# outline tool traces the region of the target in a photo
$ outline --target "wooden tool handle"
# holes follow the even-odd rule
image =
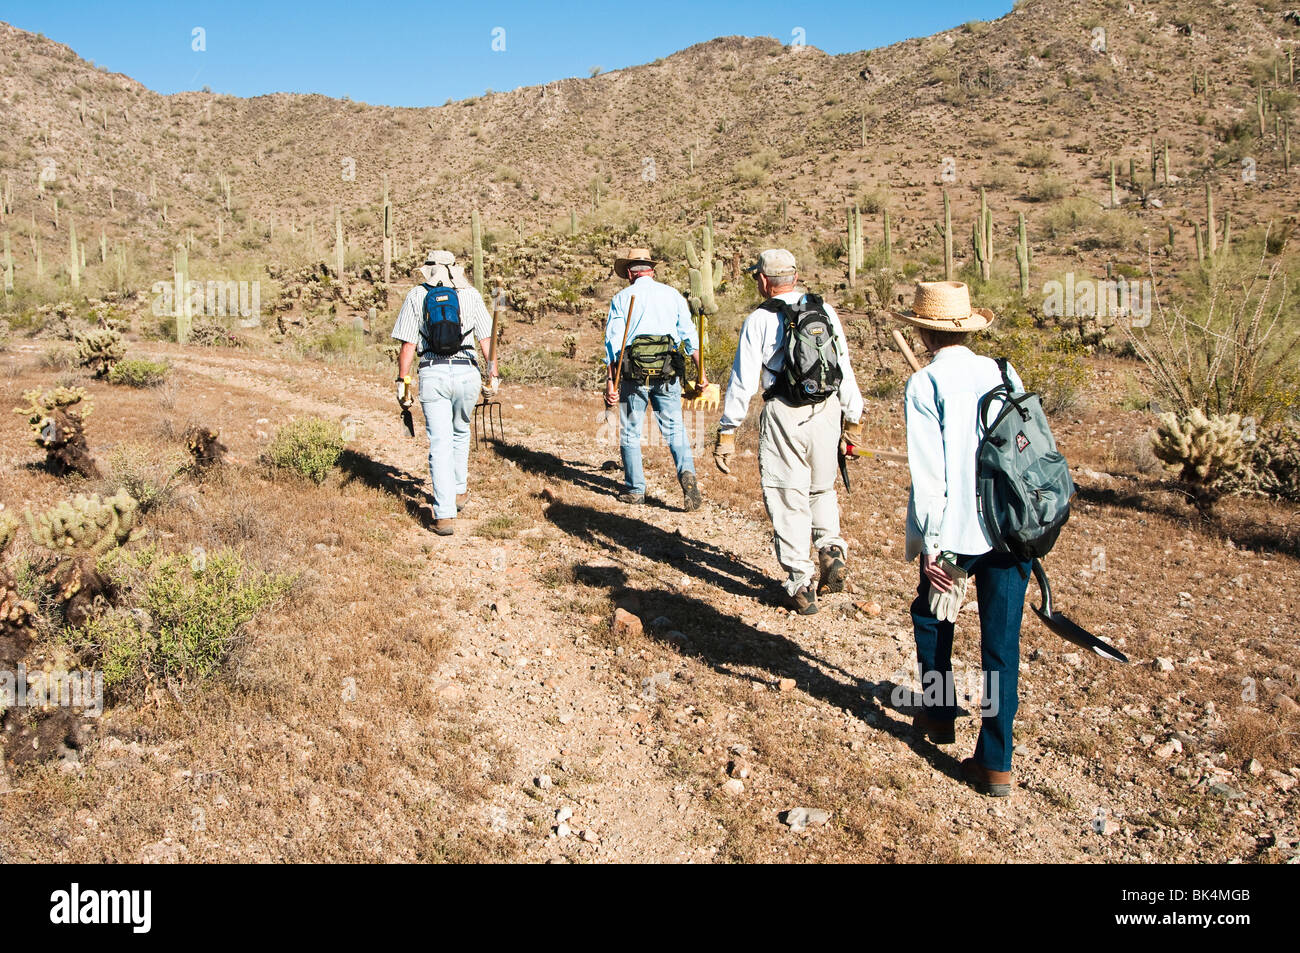
[[[911,367],[913,371],[921,371],[921,366],[916,356],[905,338],[899,329],[895,328],[891,331],[895,342]]]
[[[616,393],[618,392],[621,381],[621,371],[631,320],[632,313],[635,301],[635,294],[630,299],[625,320],[625,326],[623,334],[622,344],[620,348],[618,364],[616,370],[616,375],[614,380]]]

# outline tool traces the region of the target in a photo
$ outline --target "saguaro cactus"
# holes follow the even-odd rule
[[[392,216],[392,208],[389,198],[388,177],[384,173],[383,180],[383,280],[386,286],[391,282],[391,266],[393,245]]]
[[[10,244],[10,235],[6,232],[3,239],[4,269],[4,289],[6,293],[12,293],[14,289],[14,276],[13,261]]]
[[[176,288],[175,312],[176,316],[176,338],[178,344],[187,344],[191,333],[193,315],[188,288],[189,281],[188,260],[188,252],[183,243],[177,245],[174,255],[174,268]]]
[[[883,264],[885,268],[892,268],[892,235],[891,230],[890,217],[888,209],[884,209],[882,214],[883,216]]]
[[[719,310],[714,293],[721,284],[722,276],[721,261],[714,261],[714,243],[712,215],[708,212],[701,238],[701,250],[698,254],[693,242],[689,237],[686,242],[687,257],[690,268],[698,271],[700,278],[700,306],[704,314],[715,314]]]
[[[946,188],[943,192],[944,216],[943,236],[944,242],[944,268],[945,280],[952,280],[954,272],[953,261],[953,250],[952,227],[950,198]]]
[[[345,251],[344,233],[341,214],[336,207],[335,214],[335,246],[334,250],[335,266],[335,276],[341,285],[344,279]]]
[[[991,276],[992,244],[993,229],[991,212],[988,208],[984,189],[981,190],[979,215],[972,229],[972,242],[974,254],[980,270],[981,277],[987,281]]]
[[[1110,163],[1110,206],[1113,210],[1118,207],[1118,203],[1116,181],[1116,164],[1113,158]]]
[[[1027,237],[1026,221],[1022,211],[1018,218],[1018,238],[1016,252],[1016,257],[1019,273],[1021,296],[1029,295],[1029,284],[1030,252]]]
[[[472,268],[473,284],[481,296],[484,289],[484,274],[481,221],[479,211],[473,208],[471,221],[472,239]]]
[[[75,222],[69,221],[69,254],[68,267],[71,286],[74,293],[79,292],[81,272]]]
[[[859,265],[859,241],[858,230],[860,226],[860,220],[857,215],[857,206],[846,207],[847,233],[846,247],[848,271],[848,287],[855,287],[857,271]]]
[[[1211,185],[1207,181],[1206,188],[1207,222],[1207,237],[1208,245],[1207,249],[1208,255],[1212,258],[1216,255],[1217,249],[1214,204]]]

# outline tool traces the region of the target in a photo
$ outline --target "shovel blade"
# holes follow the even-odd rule
[[[402,422],[405,429],[410,437],[414,437],[415,435],[412,412],[409,408],[402,411]]]
[[[1087,631],[1058,612],[1046,613],[1034,606],[1034,612],[1047,628],[1055,634],[1069,642],[1092,651],[1101,657],[1127,664],[1130,660],[1121,652]]]

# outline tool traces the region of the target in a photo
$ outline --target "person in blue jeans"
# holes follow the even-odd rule
[[[429,447],[429,462],[434,504],[434,532],[445,537],[453,534],[456,515],[469,503],[468,466],[471,415],[484,385],[474,351],[476,341],[486,360],[490,361],[491,318],[480,294],[472,287],[448,250],[431,250],[420,270],[425,282],[411,289],[404,301],[391,336],[402,343],[399,353],[398,401],[407,410],[418,397],[424,414]],[[426,295],[439,289],[454,290],[459,305],[461,346],[455,354],[439,354],[431,350],[425,336],[424,304]],[[488,365],[489,391],[495,394],[498,382],[496,365]],[[418,392],[411,382],[411,369],[418,355]]]
[[[922,688],[922,702],[914,729],[938,744],[954,744],[957,703],[951,658],[957,616],[969,577],[975,581],[980,628],[983,686],[979,735],[973,757],[962,762],[962,776],[974,789],[991,796],[1010,795],[1014,719],[1018,706],[1020,629],[1031,564],[996,550],[984,524],[976,499],[976,463],[979,399],[1003,380],[995,360],[976,355],[966,345],[967,335],[986,328],[994,321],[991,311],[971,308],[967,286],[958,282],[922,282],[917,284],[912,309],[891,314],[916,328],[933,360],[909,378],[904,396],[911,488],[907,519],[907,559],[920,557],[920,580],[911,610]],[[1016,391],[1025,389],[1014,369],[1007,370]]]
[[[682,414],[682,380],[671,375],[650,380],[640,380],[627,353],[636,350],[639,338],[668,338],[681,347],[688,361],[698,348],[697,333],[685,298],[673,288],[654,280],[655,263],[648,248],[631,248],[619,253],[614,263],[614,273],[630,283],[613,296],[607,318],[605,344],[607,375],[605,398],[606,407],[620,406],[620,448],[626,485],[618,500],[635,505],[645,502],[646,484],[642,461],[643,422],[648,408],[652,408],[661,435],[672,454],[679,483],[684,493],[684,510],[693,511],[701,504],[693,457]],[[620,371],[620,353],[624,357]]]

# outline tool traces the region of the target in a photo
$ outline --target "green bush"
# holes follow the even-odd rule
[[[340,427],[335,423],[320,418],[306,417],[286,424],[278,430],[266,454],[267,461],[274,467],[291,470],[320,484],[324,481],[337,462],[345,446]]]
[[[266,573],[249,567],[238,553],[227,548],[210,555],[164,554],[154,546],[137,551],[117,550],[100,560],[99,567],[118,587],[123,608],[108,611],[69,637],[79,651],[94,658],[104,673],[106,686],[117,691],[136,687],[152,679],[175,679],[183,684],[197,682],[212,676],[226,660],[241,628],[260,610],[282,596],[293,582],[291,577]]]
[[[140,358],[122,360],[112,367],[108,374],[109,383],[138,388],[156,387],[164,382],[170,370],[170,365],[164,361],[156,361]]]
[[[973,343],[976,350],[988,356],[1007,358],[1028,390],[1040,394],[1045,412],[1052,414],[1064,412],[1075,407],[1082,398],[1086,376],[1082,348],[1060,331],[1037,330],[1028,316],[1014,313],[1005,314],[995,326],[992,334],[977,338]]]
[[[1064,179],[1054,173],[1048,173],[1039,177],[1031,183],[1027,191],[1027,195],[1032,201],[1039,202],[1056,201],[1062,198],[1067,194],[1068,186]]]

